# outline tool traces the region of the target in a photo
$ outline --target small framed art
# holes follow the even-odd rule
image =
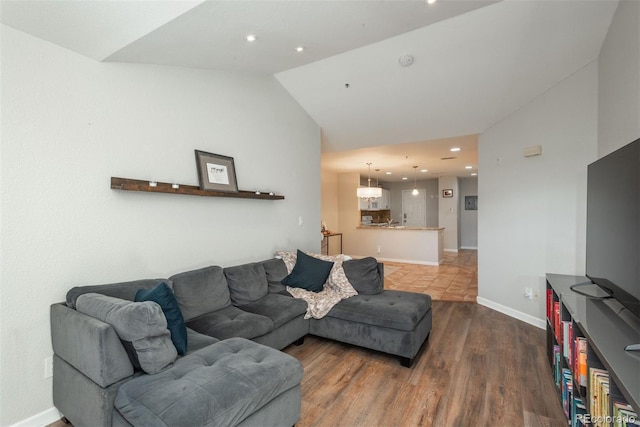
[[[453,189],[445,189],[443,190],[442,191],[442,197],[445,198],[452,198],[453,196]]]
[[[200,190],[207,190],[227,192],[238,192],[234,160],[232,157],[196,150],[195,154],[199,180]]]

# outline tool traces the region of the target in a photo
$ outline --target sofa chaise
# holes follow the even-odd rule
[[[384,266],[373,258],[345,261],[341,266],[358,294],[342,300],[320,319],[306,318],[307,303],[291,296],[282,282],[290,274],[283,260],[275,258],[231,267],[211,266],[174,275],[166,279],[148,279],[122,283],[74,287],[67,293],[66,302],[51,305],[51,322],[54,356],[53,403],[74,426],[177,426],[212,425],[269,426],[294,425],[300,418],[302,366],[295,358],[279,351],[293,343],[302,344],[305,336],[310,334],[398,356],[404,366],[410,367],[431,330],[431,299],[428,295],[384,289]],[[166,311],[163,302],[139,300],[141,294],[152,294],[163,287],[177,303],[174,312]],[[174,333],[176,310],[184,329]],[[182,343],[173,340],[181,336]]]

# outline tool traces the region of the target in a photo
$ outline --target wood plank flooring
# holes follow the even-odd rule
[[[429,340],[411,369],[403,368],[396,357],[308,335],[302,346],[290,346],[283,350],[301,360],[306,370],[302,386],[302,415],[297,427],[319,426],[566,426],[545,353],[545,331],[474,303],[435,301],[433,305],[434,325]]]

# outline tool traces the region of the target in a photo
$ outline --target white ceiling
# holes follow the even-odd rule
[[[336,173],[359,172],[363,178],[368,175],[368,168],[367,163],[371,163],[371,177],[377,176],[380,183],[393,182],[400,182],[404,176],[413,181],[415,177],[413,166],[419,166],[416,170],[417,179],[427,179],[442,176],[470,176],[474,173],[478,173],[477,162],[477,135],[464,136],[432,140],[426,142],[406,143],[363,148],[352,150],[327,152],[322,155],[322,170]],[[450,148],[459,148],[460,151],[452,152]],[[420,172],[426,168],[427,172]],[[375,169],[380,169],[377,174]],[[471,166],[470,170],[465,168]],[[391,175],[386,174],[391,171]]]
[[[398,150],[360,151],[364,148],[410,143],[420,147],[413,152],[414,164],[426,165],[440,158],[442,139],[480,133],[597,58],[618,1],[614,0],[441,0],[430,6],[422,0],[208,0],[204,1],[174,0],[1,0],[0,17],[2,23],[97,60],[149,63],[253,73],[273,74],[322,129],[324,167],[344,170],[346,163],[358,160],[351,170],[362,170],[368,160],[382,168],[395,166],[392,153],[401,158],[411,145],[399,146]],[[465,157],[436,167],[442,174],[463,175]],[[402,54],[413,54],[414,64],[403,68],[397,61]],[[242,38],[252,32],[259,40],[249,45]],[[470,144],[466,154],[477,157],[476,144]],[[350,161],[338,161],[340,151]],[[300,45],[306,48],[301,54],[293,49]]]

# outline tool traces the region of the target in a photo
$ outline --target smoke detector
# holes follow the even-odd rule
[[[399,57],[399,64],[404,67],[407,67],[413,64],[414,60],[413,56],[409,54],[406,54]]]

